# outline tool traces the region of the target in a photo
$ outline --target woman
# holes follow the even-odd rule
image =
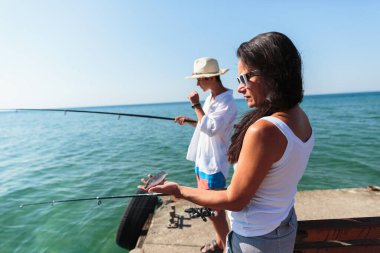
[[[297,185],[303,174],[308,162],[314,143],[314,138],[309,120],[299,105],[303,97],[301,58],[296,48],[289,38],[283,34],[276,32],[272,32],[259,35],[247,42],[242,43],[237,51],[238,61],[238,92],[242,94],[246,100],[248,107],[255,109],[246,113],[238,125],[232,138],[228,153],[229,161],[234,164],[235,171],[230,184],[227,190],[221,191],[204,190],[181,186],[173,182],[166,182],[162,185],[151,188],[149,191],[171,194],[202,206],[230,210],[231,230],[227,237],[227,252],[293,252],[297,226],[296,215],[294,209],[294,199],[297,189]]]

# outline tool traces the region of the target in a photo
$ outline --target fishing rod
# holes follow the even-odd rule
[[[23,204],[19,205],[20,209],[21,208],[28,206],[42,205],[46,204],[50,204],[53,206],[57,203],[77,202],[79,201],[98,200],[97,204],[101,206],[101,200],[108,199],[118,199],[127,198],[142,197],[161,196],[168,196],[168,194],[158,193],[156,193],[152,192],[154,193],[150,193],[134,194],[129,195],[109,196],[101,197],[83,198],[73,199],[59,200],[47,201],[43,202],[39,202]]]
[[[66,112],[83,113],[103,114],[111,115],[115,115],[119,117],[124,116],[136,117],[149,118],[157,119],[168,120],[174,121],[174,118],[158,116],[148,115],[139,114],[121,113],[114,112],[96,111],[81,110],[65,109],[14,109],[16,112],[21,111],[47,111],[64,112],[66,116]],[[186,119],[185,122],[196,123],[197,121],[189,119]]]
[[[26,206],[33,206],[38,205],[49,204],[53,205],[56,203],[61,203],[74,202],[92,200],[97,200],[98,205],[102,204],[101,203],[101,200],[108,199],[114,199],[129,198],[140,197],[161,196],[166,196],[169,194],[158,193],[152,192],[154,193],[145,193],[126,195],[113,196],[99,197],[86,198],[68,199],[64,200],[39,202],[34,203],[22,204],[18,207],[22,208]],[[151,175],[150,173],[148,180],[145,181],[145,185],[144,187],[146,190],[163,183],[165,179],[168,174],[164,171],[160,171],[155,175]]]

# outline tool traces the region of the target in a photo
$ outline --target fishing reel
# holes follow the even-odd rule
[[[214,217],[218,215],[218,212],[209,208],[203,207],[201,208],[188,208],[184,210],[187,213],[189,213],[190,218],[196,218],[201,217],[203,221],[207,221],[206,217]]]

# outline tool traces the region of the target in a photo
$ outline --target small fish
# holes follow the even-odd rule
[[[168,174],[164,171],[161,171],[156,174],[156,175],[151,178],[148,179],[145,185],[145,189],[148,190],[150,188],[160,184],[163,183],[163,182]]]

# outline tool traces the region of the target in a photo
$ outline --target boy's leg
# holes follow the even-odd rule
[[[207,174],[200,172],[198,167],[195,165],[195,171],[198,187],[198,188],[202,189],[217,190],[221,190],[225,189],[226,180],[221,171],[216,174]],[[218,215],[213,217],[209,217],[213,225],[216,232],[216,241],[219,248],[224,250],[226,243],[226,238],[229,231],[229,226],[226,217],[226,212],[223,210],[217,210]],[[210,245],[211,251],[212,251],[214,245]],[[206,251],[205,247],[202,251]]]
[[[226,212],[223,210],[218,210],[218,215],[214,217],[209,217],[213,224],[214,228],[216,232],[216,241],[220,249],[225,249],[226,243],[226,238],[229,231],[229,226],[226,217]]]

